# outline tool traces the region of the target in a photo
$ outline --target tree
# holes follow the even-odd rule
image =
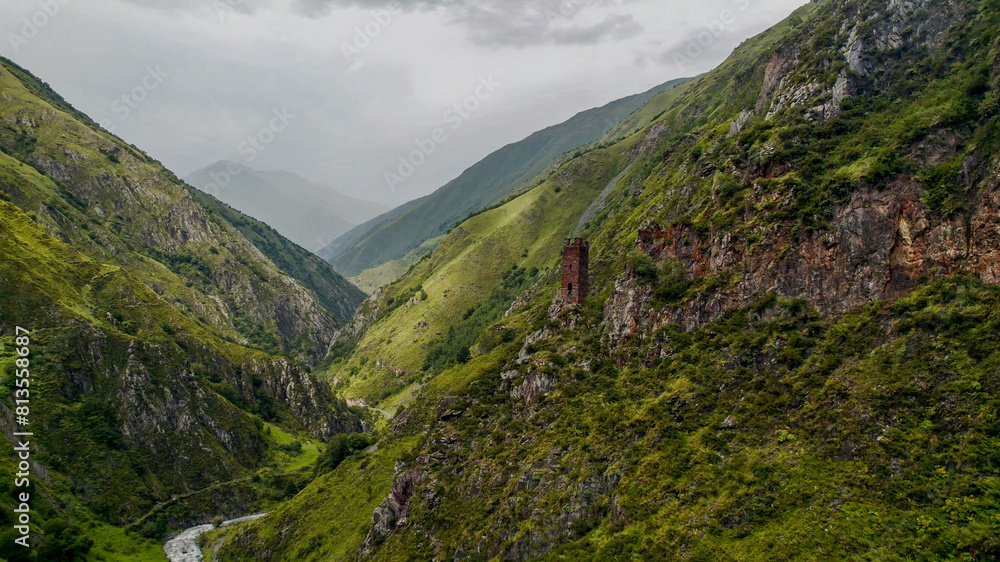
[[[333,471],[348,457],[355,452],[361,450],[368,448],[373,442],[372,438],[366,435],[356,433],[348,435],[341,434],[333,437],[328,444],[326,449],[317,461],[314,471],[315,475],[319,476]]]

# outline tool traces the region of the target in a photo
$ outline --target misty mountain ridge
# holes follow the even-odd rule
[[[533,187],[530,183],[549,168],[553,169],[569,152],[600,139],[653,98],[691,80],[687,77],[669,81],[647,91],[611,102],[601,107],[581,112],[565,122],[543,129],[518,142],[507,145],[493,153],[432,194],[408,203],[357,227],[339,238],[318,253],[344,275],[353,278],[357,284],[369,290],[393,280],[434,247],[433,240],[470,215],[503,201],[522,188]],[[366,282],[367,276],[378,281],[373,283]]]
[[[0,439],[0,471],[15,474],[20,460],[10,438],[24,357],[9,327],[26,326],[31,331],[32,532],[40,548],[27,557],[13,550],[15,495],[0,493],[0,560],[163,560],[162,540],[184,528],[247,513],[267,516],[211,531],[192,547],[214,562],[364,560],[974,560],[1000,560],[1000,90],[1000,0],[817,0],[744,42],[712,72],[650,95],[639,107],[587,112],[494,153],[436,193],[386,213],[340,237],[334,262],[366,279],[394,279],[365,298],[326,261],[210,194],[187,185],[141,151],[101,129],[25,70],[0,57],[0,411],[9,439]],[[306,220],[318,186],[289,173],[242,171],[223,161],[194,180],[220,197],[244,197],[272,222]]]
[[[315,253],[343,234],[362,223],[389,210],[388,205],[348,196],[328,186],[313,182],[291,172],[255,170],[244,164],[230,161],[220,161],[210,166],[194,172],[185,178],[187,183],[213,196],[235,209],[262,221],[302,247]]]

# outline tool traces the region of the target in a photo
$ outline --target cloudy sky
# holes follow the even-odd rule
[[[739,42],[784,18],[805,0],[702,0],[695,2],[648,0],[5,0],[0,3],[0,53],[32,71],[88,115],[160,160],[182,177],[219,160],[234,160],[254,168],[289,170],[357,197],[397,204],[433,191],[494,150],[582,111],[650,88],[668,80],[709,70],[723,60]],[[389,187],[385,175],[439,127],[449,134],[404,183]]]

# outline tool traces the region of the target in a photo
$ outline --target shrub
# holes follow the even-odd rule
[[[93,540],[86,537],[78,526],[69,524],[65,520],[57,518],[44,523],[43,528],[46,539],[45,545],[39,549],[39,559],[54,561],[69,561],[81,558],[93,547]]]
[[[673,303],[683,298],[687,293],[691,285],[687,271],[683,264],[677,260],[668,260],[657,275],[658,281],[653,293],[654,298],[663,303]]]
[[[656,266],[651,257],[642,252],[634,251],[629,256],[628,261],[628,265],[635,277],[641,281],[652,283],[656,282],[658,274]]]
[[[317,461],[314,470],[316,477],[333,471],[347,458],[352,454],[358,451],[363,450],[371,446],[375,442],[372,438],[366,435],[357,433],[348,435],[341,434],[333,437],[328,444],[326,449]]]

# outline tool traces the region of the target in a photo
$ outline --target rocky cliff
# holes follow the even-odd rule
[[[0,66],[0,251],[0,378],[0,399],[13,406],[15,325],[31,331],[33,372],[32,397],[33,458],[47,476],[39,483],[39,525],[57,517],[96,525],[135,523],[153,508],[219,484],[249,479],[274,457],[277,444],[271,427],[317,441],[362,428],[359,421],[309,369],[323,358],[341,317],[355,308],[361,294],[317,258],[287,273],[270,257],[282,246],[285,259],[305,252],[236,212],[220,213],[147,156],[100,129],[24,70],[4,60]],[[162,519],[178,523],[205,515],[187,508],[174,510]],[[235,223],[261,231],[253,242],[241,233]],[[321,299],[308,285],[330,289]],[[153,525],[146,534],[162,534],[167,528]]]
[[[429,258],[370,304],[383,312],[358,323],[359,345],[330,367],[349,389],[391,407],[404,403],[379,446],[401,463],[394,472],[381,452],[360,457],[301,494],[288,510],[366,483],[380,491],[364,513],[345,516],[362,534],[303,517],[309,527],[288,544],[276,540],[279,528],[265,521],[239,532],[218,552],[223,561],[266,551],[266,559],[288,559],[305,548],[371,559],[535,559],[762,560],[775,559],[995,559],[1000,553],[995,531],[1000,495],[995,481],[1000,379],[997,194],[1000,153],[1000,3],[984,2],[830,0],[810,3],[764,34],[746,41],[720,67],[690,84],[669,108],[626,139],[611,139],[567,163],[536,189],[455,229]],[[561,243],[577,227],[591,243],[591,295],[582,307],[560,303],[555,275]],[[537,275],[508,293],[509,279],[533,267]],[[436,351],[469,342],[467,350],[442,363]],[[371,461],[384,468],[367,480],[357,471]],[[378,369],[390,357],[400,372],[389,376]],[[594,214],[584,214],[593,201],[607,196]]]

